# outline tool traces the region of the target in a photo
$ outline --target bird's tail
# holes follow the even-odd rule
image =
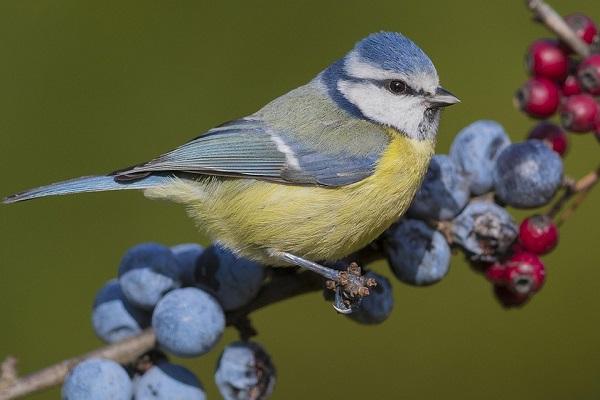
[[[96,176],[90,176],[73,179],[44,186],[32,189],[9,196],[3,199],[3,204],[9,204],[48,196],[63,195],[86,192],[93,192],[132,189],[147,189],[169,184],[174,179],[171,174],[154,174],[133,180],[116,180],[114,175]]]

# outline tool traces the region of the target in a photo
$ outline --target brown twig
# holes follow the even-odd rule
[[[7,400],[14,399],[59,385],[63,382],[67,374],[75,365],[88,358],[96,357],[114,360],[122,364],[132,363],[156,346],[156,338],[152,329],[147,329],[138,335],[119,342],[102,347],[86,354],[62,361],[39,371],[23,377],[18,377],[15,369],[16,359],[9,356],[0,366],[0,400]],[[308,272],[299,272],[292,268],[270,268],[271,278],[263,287],[255,299],[246,306],[226,314],[227,325],[239,328],[241,337],[247,339],[252,333],[248,318],[249,314],[261,308],[280,301],[306,293],[322,290],[324,286],[324,280],[315,274]]]
[[[127,363],[131,362],[155,346],[155,336],[152,330],[147,330],[138,335],[120,342],[103,347],[83,355],[68,359],[29,375],[19,378],[15,375],[12,379],[6,381],[6,385],[0,386],[0,400],[8,400],[17,398],[61,384],[71,368],[80,362],[88,358],[97,357],[115,360],[120,363]],[[2,368],[3,375],[0,381],[4,382],[4,368]],[[2,364],[4,366],[10,358]]]
[[[595,170],[590,172],[575,182],[571,179],[565,179],[564,191],[547,213],[547,215],[556,220],[558,226],[562,225],[574,212],[585,199],[591,190],[600,180],[600,165]],[[575,200],[569,207],[565,209],[566,205],[573,196],[576,196]]]
[[[526,5],[535,14],[535,19],[542,23],[550,30],[561,40],[565,43],[575,52],[584,58],[590,55],[590,47],[578,37],[560,15],[550,6],[544,0],[526,0]]]

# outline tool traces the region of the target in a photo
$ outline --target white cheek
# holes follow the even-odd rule
[[[419,137],[419,124],[421,123],[426,108],[422,101],[419,97],[394,95],[385,89],[368,83],[357,83],[345,81],[338,82],[338,88],[343,95],[351,102],[358,107],[365,116],[380,123],[391,126],[415,138]]]

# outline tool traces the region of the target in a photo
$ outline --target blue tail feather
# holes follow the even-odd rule
[[[142,179],[129,181],[116,181],[114,176],[90,176],[77,178],[32,189],[3,198],[3,204],[9,204],[48,196],[63,195],[86,192],[110,191],[115,190],[140,189],[145,189],[168,184],[174,177],[169,174],[163,174],[161,175],[150,175]]]

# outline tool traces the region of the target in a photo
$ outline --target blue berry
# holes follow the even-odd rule
[[[388,229],[384,235],[384,250],[391,268],[397,278],[403,282],[413,285],[421,286],[433,284],[441,280],[448,273],[451,254],[446,240],[440,232],[431,228],[425,223],[419,220],[409,219],[403,219]]]
[[[499,257],[505,254],[517,237],[518,233],[518,227],[509,213],[503,208],[492,202],[480,200],[473,200],[465,209],[452,223],[452,234],[454,242],[463,247],[472,261],[479,262],[492,262],[497,261]]]
[[[377,286],[370,289],[369,295],[363,298],[357,310],[350,314],[347,314],[350,319],[363,324],[377,324],[381,323],[388,318],[392,311],[394,302],[393,297],[393,290],[388,278],[373,272],[368,272],[365,276],[376,280]]]
[[[468,182],[460,172],[451,159],[446,155],[436,155],[432,158],[423,182],[414,199],[408,212],[410,216],[421,219],[444,220],[452,219],[456,215],[462,210],[468,201],[469,195]]]
[[[472,194],[479,195],[489,192],[493,189],[493,174],[497,158],[502,151],[510,144],[510,140],[504,129],[499,123],[489,120],[481,120],[473,123],[461,130],[455,138],[451,146],[449,154],[451,158],[458,167],[459,171],[466,177],[469,183],[469,187]]]
[[[541,141],[537,140],[530,140],[510,145],[499,155],[494,172],[494,184],[497,197],[506,204],[519,208],[528,208],[537,207],[547,204],[552,198],[562,183],[563,171],[563,165],[560,156]]]
[[[133,247],[124,255],[119,268],[119,281],[124,294],[132,304],[145,309],[151,310],[165,293],[181,286],[178,263],[170,248],[154,243],[143,243]]]
[[[154,366],[144,373],[138,380],[135,385],[135,394],[134,398],[137,400],[202,400],[206,399],[206,395],[203,386],[196,376],[190,371],[184,367],[166,362],[162,362]]]
[[[92,315],[92,322],[95,333],[98,337],[106,342],[111,343],[133,336],[139,333],[150,324],[150,314],[129,304],[122,291],[118,280],[114,279],[105,284],[105,285],[97,294],[94,303]]]
[[[261,346],[254,342],[234,342],[226,347],[218,360],[217,369],[215,373],[215,381],[221,394],[225,400],[260,400],[265,399],[272,393],[276,379],[276,373],[275,368],[269,356]]]
[[[195,272],[198,259],[204,251],[204,247],[198,244],[192,243],[185,243],[170,247],[173,253],[178,262],[179,268],[179,276],[183,286],[195,286]]]
[[[176,355],[183,357],[191,357],[200,355],[209,351],[221,337],[225,327],[225,316],[221,307],[213,297],[202,290],[190,287],[171,291],[160,300],[155,309],[152,318],[152,323],[158,342],[162,348]]]
[[[257,294],[261,287],[265,277],[265,269],[261,264],[239,257],[223,247],[216,245],[211,245],[204,252],[197,263],[196,274],[196,282],[201,285],[205,285],[211,289],[223,307],[225,311],[234,310],[250,302]]]
[[[67,376],[62,388],[62,400],[130,400],[132,397],[132,383],[125,369],[115,362],[110,360],[95,358],[83,361],[74,367]]]

